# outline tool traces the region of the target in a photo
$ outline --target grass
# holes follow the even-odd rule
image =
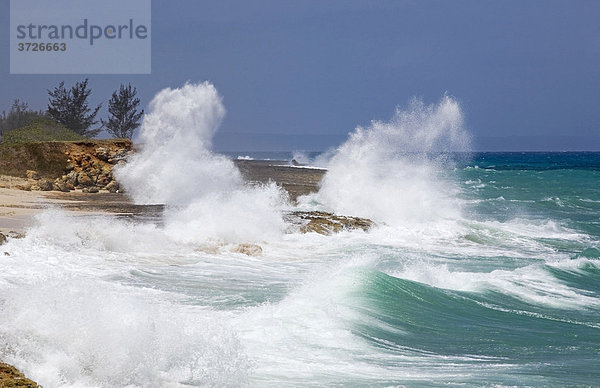
[[[5,132],[0,147],[0,175],[5,175],[25,177],[27,170],[36,170],[42,177],[54,179],[64,174],[69,152],[86,153],[93,154],[96,147],[103,146],[108,147],[113,146],[131,149],[131,142],[127,139],[109,139],[101,140],[85,138],[48,118],[35,119],[26,126],[13,130]]]
[[[3,133],[2,144],[5,145],[12,145],[26,143],[57,141],[70,141],[85,140],[84,137],[65,127],[49,118],[36,118],[26,126]]]

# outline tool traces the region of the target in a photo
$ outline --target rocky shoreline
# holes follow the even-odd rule
[[[27,378],[18,370],[12,366],[4,363],[0,362],[0,388],[16,387],[33,388],[41,388],[38,384],[31,380]]]
[[[53,176],[49,174],[43,174],[35,170],[30,169],[25,171],[27,182],[17,187],[21,190],[70,192],[76,190],[88,193],[97,193],[103,190],[113,193],[119,192],[120,187],[113,175],[113,168],[118,165],[124,164],[127,158],[133,151],[131,140],[112,140],[110,141],[83,141],[62,143],[64,150],[64,167],[60,176]]]
[[[113,169],[117,166],[124,164],[129,156],[135,151],[132,142],[126,139],[115,139],[111,140],[94,140],[67,142],[55,142],[35,144],[17,151],[13,150],[13,156],[29,160],[19,164],[13,159],[8,163],[0,161],[0,174],[10,171],[16,176],[0,176],[0,188],[15,189],[31,192],[33,196],[31,200],[23,203],[23,195],[13,194],[14,204],[3,203],[0,191],[0,208],[10,208],[5,212],[0,212],[0,217],[5,221],[18,211],[29,210],[25,215],[33,213],[50,203],[71,211],[90,213],[107,213],[134,218],[138,217],[159,219],[163,209],[163,205],[137,205],[132,203],[113,176]],[[235,164],[248,184],[265,184],[272,181],[284,189],[288,194],[291,201],[295,202],[299,196],[318,191],[320,182],[326,170],[292,165],[282,160],[234,160]],[[290,225],[289,231],[295,232],[329,234],[356,229],[367,230],[374,225],[370,220],[321,212],[312,212],[290,211],[283,216]],[[0,231],[8,232],[7,225],[0,225]],[[52,170],[45,168],[45,162],[53,164]],[[35,197],[34,192],[44,192],[41,197]],[[28,159],[37,159],[34,164]],[[38,170],[29,169],[37,166]],[[45,151],[40,155],[39,150]]]
[[[12,159],[10,165],[0,165],[0,175],[8,170],[13,174],[0,176],[0,246],[9,238],[21,238],[33,214],[41,211],[51,203],[65,209],[83,214],[98,213],[107,213],[130,218],[142,217],[159,220],[164,209],[164,205],[136,205],[125,195],[112,175],[114,167],[123,163],[133,151],[133,144],[126,140],[66,142],[46,146],[53,152],[40,158],[37,163],[25,162],[20,165],[25,171],[18,171],[19,164]],[[234,161],[247,182],[253,184],[273,181],[286,190],[294,203],[299,196],[317,191],[325,170],[300,168],[285,165],[285,161],[239,161]],[[351,230],[368,230],[375,224],[367,219],[315,211],[291,211],[282,215],[289,225],[288,232],[315,233],[326,235]],[[0,362],[0,387],[39,387],[36,383],[28,379],[15,368]],[[255,256],[263,254],[260,245],[245,243],[232,248],[231,252]],[[54,164],[53,171],[45,170],[43,166],[48,159]],[[26,158],[32,157],[26,153],[20,156]]]

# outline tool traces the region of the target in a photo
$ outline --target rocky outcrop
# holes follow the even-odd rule
[[[291,202],[296,202],[299,196],[310,194],[319,190],[319,183],[326,172],[324,169],[308,168],[298,168],[298,163],[290,165],[282,165],[286,161],[264,160],[238,160],[233,161],[246,181],[254,183],[260,183],[267,184],[272,181],[288,192]]]
[[[0,387],[18,387],[39,388],[38,384],[27,378],[19,371],[15,368],[10,365],[0,362]]]
[[[262,248],[260,245],[247,243],[243,243],[238,245],[231,251],[237,253],[241,253],[250,256],[261,256],[262,254]]]
[[[26,175],[29,183],[19,188],[26,190],[55,191],[67,192],[78,189],[84,192],[95,193],[104,190],[113,193],[122,191],[118,183],[114,178],[112,173],[114,166],[125,163],[126,158],[132,153],[132,143],[127,140],[109,140],[105,141],[91,141],[69,142],[64,143],[64,152],[65,158],[63,174],[59,177],[50,178],[41,176],[36,170],[27,170]]]
[[[336,215],[332,213],[317,211],[296,211],[285,214],[285,219],[296,229],[303,233],[313,232],[326,235],[343,231],[358,230],[368,231],[374,224],[372,220],[357,217]]]

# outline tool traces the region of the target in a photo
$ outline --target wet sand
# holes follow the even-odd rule
[[[49,206],[52,206],[52,202],[47,200],[42,192],[32,192],[8,188],[0,188],[0,232],[6,234],[10,232],[22,233],[34,223],[33,216]]]

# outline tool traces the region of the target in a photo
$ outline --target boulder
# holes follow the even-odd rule
[[[82,157],[80,154],[73,154],[71,157],[72,161],[75,165],[79,166],[81,165]]]
[[[262,254],[262,249],[259,245],[255,244],[243,243],[241,244],[240,244],[232,250],[233,252],[240,253],[250,256],[261,256]]]
[[[54,185],[52,181],[48,179],[40,179],[37,184],[38,185],[40,190],[43,191],[49,191],[53,190]]]
[[[115,181],[113,180],[105,186],[105,189],[112,193],[116,193],[119,192],[119,184]]]
[[[98,158],[102,160],[107,161],[110,157],[111,152],[110,151],[108,148],[104,147],[99,147],[95,149],[95,153]]]
[[[357,217],[336,215],[331,213],[316,211],[305,212],[301,211],[289,212],[284,216],[288,222],[295,226],[295,229],[303,233],[313,232],[325,235],[328,235],[346,230],[360,230],[368,231],[374,224],[371,220]]]
[[[77,186],[78,184],[78,173],[74,171],[70,171],[66,176],[66,183],[67,183],[73,186]]]
[[[39,180],[40,178],[40,176],[38,172],[33,170],[27,170],[26,173],[26,177],[29,179]]]
[[[97,177],[100,175],[101,171],[101,170],[95,167],[91,167],[85,171],[91,177]]]
[[[53,188],[55,191],[68,192],[70,191],[68,187],[67,188],[67,183],[66,183],[63,181],[59,180],[54,183]]]
[[[86,173],[84,172],[80,172],[77,177],[78,185],[83,186],[90,186],[94,184],[94,182],[92,178]]]
[[[96,182],[96,185],[100,187],[104,187],[110,183],[111,182],[111,178],[106,175],[103,174],[99,176]]]
[[[17,189],[25,191],[31,191],[31,188],[33,186],[29,183],[25,183],[27,184],[20,185],[20,184],[15,186]]]

